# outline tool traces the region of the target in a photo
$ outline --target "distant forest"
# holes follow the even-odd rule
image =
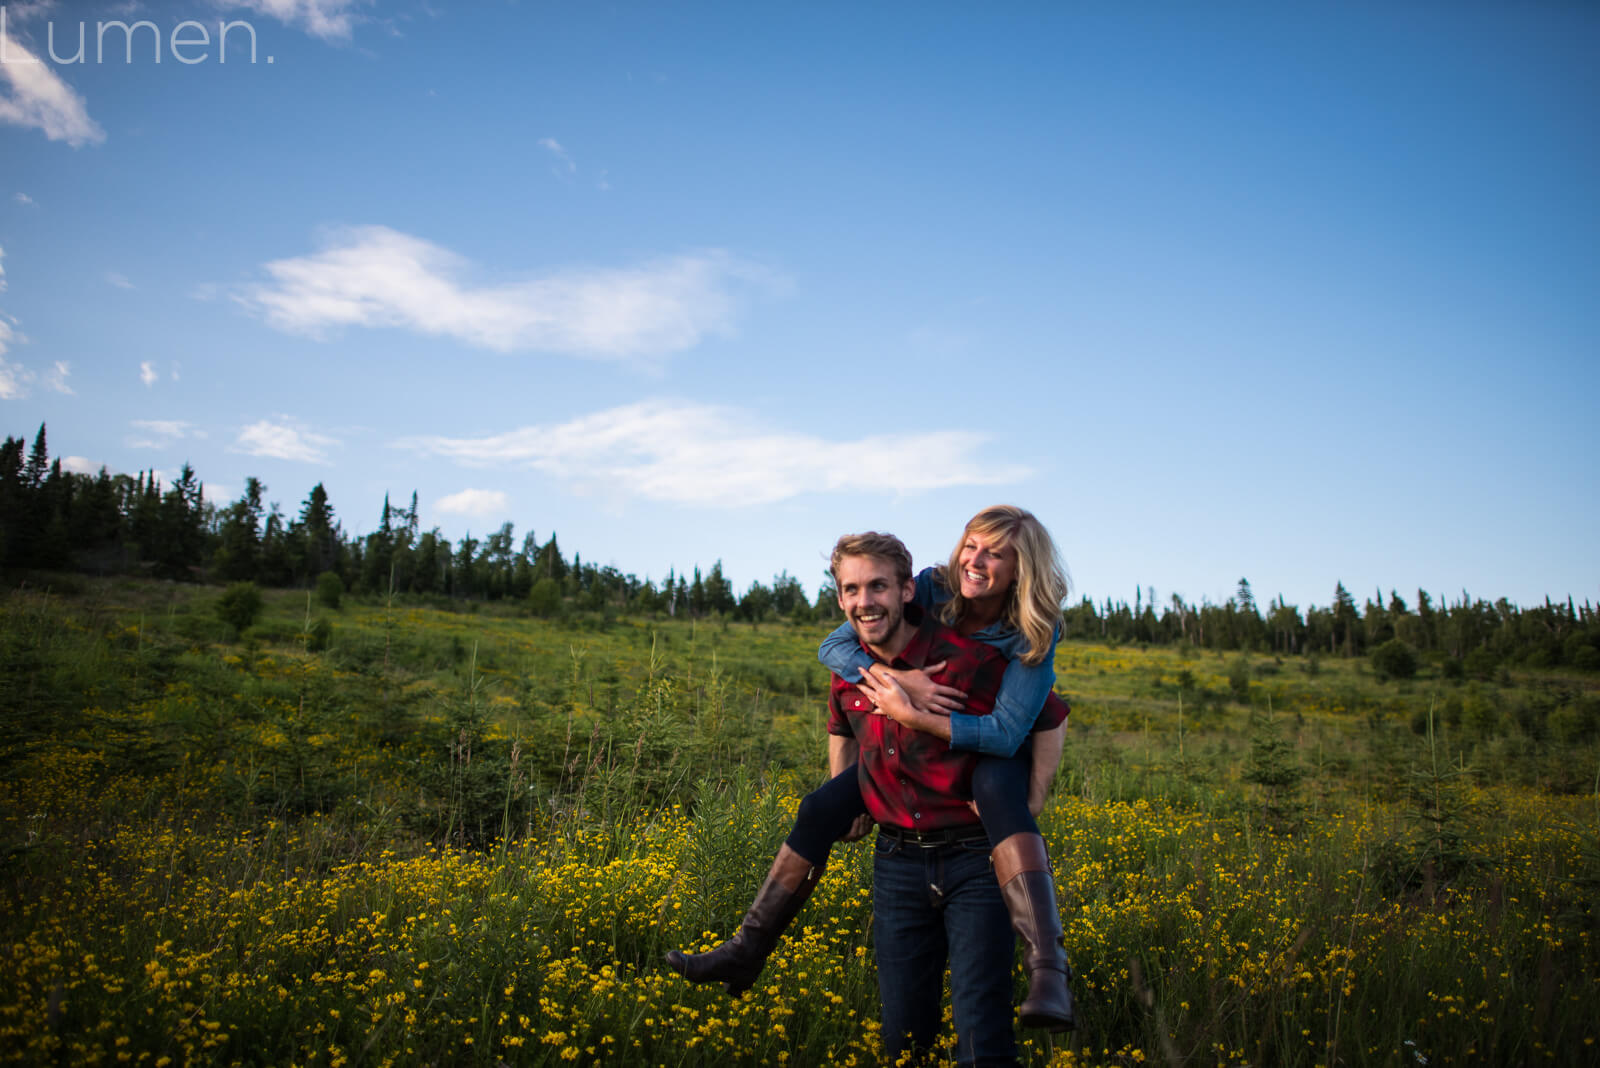
[[[571,612],[667,614],[749,621],[837,619],[839,612],[828,587],[810,601],[799,579],[782,572],[737,594],[717,561],[704,576],[697,565],[688,576],[670,571],[659,583],[564,555],[553,530],[542,544],[530,530],[517,545],[511,522],[481,539],[469,535],[454,544],[435,529],[420,531],[416,494],[402,507],[383,499],[377,530],[363,537],[346,535],[322,484],[313,485],[294,517],[264,503],[267,486],[250,476],[240,498],[222,507],[205,499],[201,482],[190,464],[165,488],[153,474],[68,473],[50,456],[43,424],[32,442],[8,436],[0,453],[0,562],[6,569],[145,574],[174,580],[301,588],[337,583],[340,591],[521,603],[533,615],[549,617]],[[1456,601],[1417,590],[1413,600],[1379,589],[1361,605],[1340,581],[1328,607],[1287,605],[1280,596],[1260,607],[1247,579],[1240,578],[1235,594],[1221,604],[1184,602],[1177,594],[1157,605],[1154,588],[1137,589],[1134,602],[1082,599],[1062,612],[1067,639],[1347,657],[1371,655],[1380,672],[1405,677],[1421,662],[1436,661],[1446,676],[1486,678],[1506,666],[1600,669],[1600,617],[1586,599],[1522,606],[1470,597],[1464,590]]]

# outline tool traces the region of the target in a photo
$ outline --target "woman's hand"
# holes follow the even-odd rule
[[[888,716],[904,727],[934,735],[948,741],[950,737],[950,716],[943,711],[929,711],[916,707],[893,671],[879,664],[862,672],[862,680],[857,687],[874,702],[874,713]]]
[[[862,672],[862,680],[857,684],[859,689],[873,701],[875,714],[886,715],[905,725],[909,725],[915,714],[914,706],[907,692],[900,684],[892,670],[878,664]]]
[[[930,675],[943,669],[947,662],[941,661],[919,669],[896,669],[881,665],[875,665],[862,674],[873,673],[880,678],[891,678],[899,684],[915,707],[924,711],[943,715],[963,711],[967,694],[958,688],[935,682]]]

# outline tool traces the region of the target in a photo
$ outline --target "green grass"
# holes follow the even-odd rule
[[[733,930],[803,794],[823,776],[825,674],[815,662],[816,628],[660,619],[532,620],[507,607],[345,601],[336,613],[271,590],[260,621],[238,638],[214,615],[218,589],[73,578],[65,591],[11,591],[0,604],[0,953],[0,1059],[31,1063],[360,1063],[879,1064],[870,944],[870,865],[864,845],[844,847],[754,992],[739,1000],[684,983],[659,963],[667,948],[713,944]],[[1082,1025],[1069,1040],[1023,1035],[1029,1064],[1231,1063],[1404,1065],[1592,1062],[1600,1021],[1600,774],[1594,679],[1541,672],[1463,685],[1432,675],[1384,684],[1359,660],[1245,657],[1160,650],[1069,644],[1058,652],[1059,687],[1074,705],[1064,765],[1041,823],[1052,846]],[[332,623],[323,649],[309,636],[319,616]]]

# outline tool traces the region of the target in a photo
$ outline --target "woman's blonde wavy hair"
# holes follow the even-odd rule
[[[1066,569],[1049,533],[1031,512],[1011,505],[995,505],[980,511],[967,523],[947,563],[938,569],[938,575],[952,596],[941,610],[941,619],[955,627],[969,608],[969,602],[960,594],[960,582],[950,580],[960,572],[960,555],[969,535],[975,533],[1017,549],[1017,573],[1000,617],[1023,635],[1027,648],[1019,659],[1028,666],[1042,663],[1049,651],[1070,585]]]

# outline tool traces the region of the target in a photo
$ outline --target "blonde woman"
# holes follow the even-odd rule
[[[1022,1025],[1060,1031],[1075,1025],[1060,918],[1048,855],[1035,820],[1060,757],[1066,707],[1054,693],[1053,655],[1068,581],[1052,538],[1031,512],[1003,504],[982,510],[968,522],[946,565],[922,570],[915,581],[915,603],[959,632],[995,647],[1009,660],[991,715],[971,715],[962,711],[965,694],[928,677],[943,665],[895,670],[868,656],[848,622],[824,639],[818,657],[840,677],[853,682],[876,702],[879,711],[905,726],[946,739],[952,748],[983,753],[972,776],[972,797],[990,843],[997,881],[1015,931],[1024,941],[1030,991],[1021,1006]],[[668,953],[667,963],[691,982],[720,982],[734,995],[750,987],[823,871],[832,842],[863,837],[871,824],[861,797],[855,765],[803,798],[794,826],[740,928],[728,942],[702,954]]]

